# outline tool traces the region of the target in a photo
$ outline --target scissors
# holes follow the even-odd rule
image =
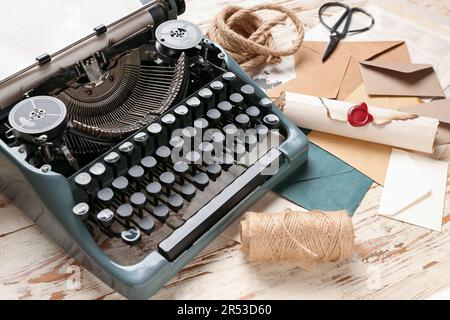
[[[324,26],[330,30],[330,40],[325,50],[322,58],[322,62],[325,62],[338,45],[339,41],[345,38],[349,34],[354,34],[364,32],[369,30],[374,25],[375,21],[372,15],[366,11],[360,8],[356,7],[352,8],[347,5],[343,3],[335,2],[328,2],[321,6],[319,10],[319,17],[320,21]],[[324,22],[322,16],[325,10],[332,7],[340,7],[344,8],[344,12],[335,24],[331,27]],[[371,21],[370,25],[364,28],[349,30],[350,25],[352,16],[354,12],[359,12],[364,14],[369,17]],[[342,31],[338,31],[338,29],[345,20],[345,23]]]

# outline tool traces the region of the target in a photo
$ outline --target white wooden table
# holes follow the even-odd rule
[[[153,298],[160,299],[262,299],[266,298],[279,299],[396,299],[425,298],[450,286],[450,215],[445,218],[442,233],[431,231],[375,215],[383,188],[373,184],[353,218],[356,230],[356,248],[352,259],[341,263],[327,263],[319,265],[314,271],[306,272],[289,265],[275,264],[248,263],[243,256],[238,243],[221,236],[176,276]],[[119,299],[123,298],[71,259],[42,233],[12,204],[0,194],[0,299]],[[225,4],[243,2],[222,0],[211,1],[187,0],[187,11],[183,18],[197,23],[205,30],[213,17]],[[317,9],[323,1],[313,0],[296,1],[285,0],[280,2],[299,12],[299,16],[309,28],[317,23]],[[450,16],[450,1],[426,0],[408,0],[444,15]],[[289,205],[271,192],[255,206],[262,208],[268,205],[282,209]],[[450,213],[450,196],[447,191],[445,214]],[[450,162],[450,148],[446,148],[444,160]],[[352,5],[364,5],[365,1],[350,1]],[[245,1],[250,4],[258,1]]]

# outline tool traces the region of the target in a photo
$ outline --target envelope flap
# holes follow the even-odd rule
[[[417,115],[435,118],[444,123],[450,124],[450,99],[442,99],[440,100],[436,100],[431,102],[408,106],[399,108],[400,110],[408,113],[418,114]]]
[[[385,63],[370,61],[361,61],[360,64],[367,67],[393,71],[406,74],[409,74],[429,69],[433,69],[433,66],[430,64],[405,64],[389,63]]]

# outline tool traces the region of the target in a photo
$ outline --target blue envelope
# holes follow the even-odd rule
[[[370,178],[361,173],[338,158],[310,142],[309,149],[308,159],[302,167],[300,167],[296,173],[282,182],[273,189],[283,197],[309,210],[334,211],[346,209],[351,216],[355,212],[361,201],[373,182]]]

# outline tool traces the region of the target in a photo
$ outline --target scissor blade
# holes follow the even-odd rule
[[[338,37],[334,36],[330,36],[330,40],[325,50],[322,58],[322,62],[324,62],[329,58],[331,54],[335,49],[340,39]]]

